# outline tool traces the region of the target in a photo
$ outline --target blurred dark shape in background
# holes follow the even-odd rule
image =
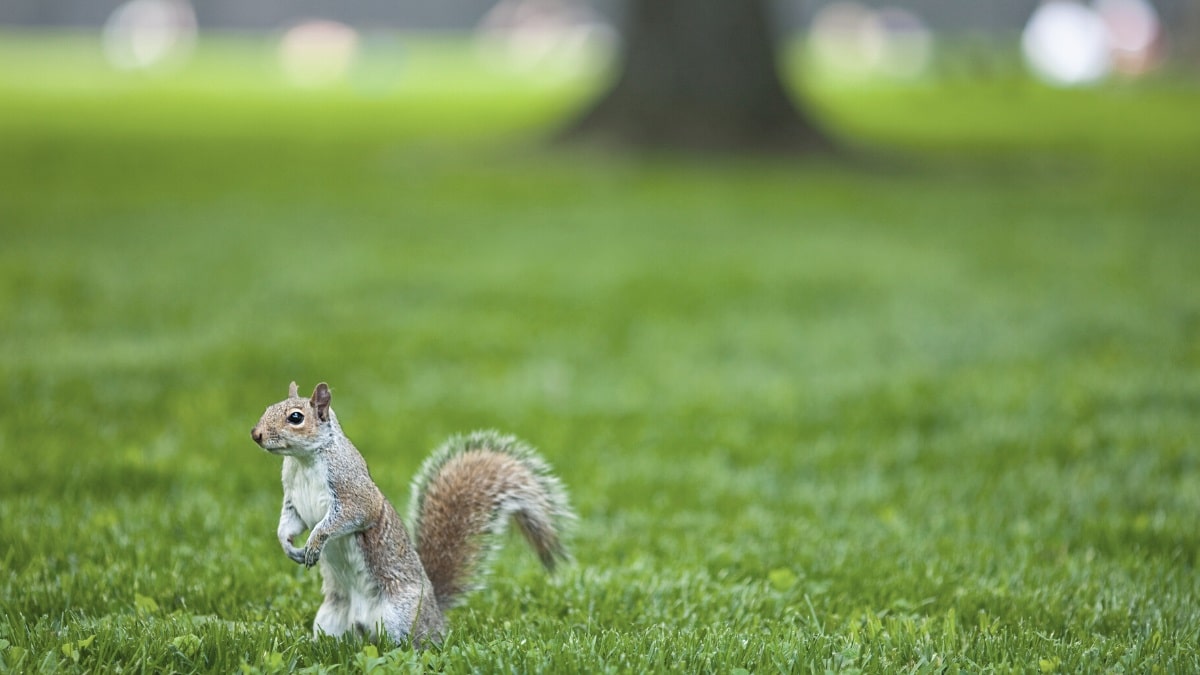
[[[614,85],[563,135],[564,139],[658,149],[710,151],[805,152],[830,150],[832,144],[808,116],[794,104],[777,71],[776,34],[772,27],[766,0],[632,0],[625,19],[619,73]]]

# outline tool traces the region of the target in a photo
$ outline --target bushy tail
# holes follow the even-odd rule
[[[464,593],[473,589],[478,576],[484,573],[490,554],[497,546],[511,516],[548,571],[553,569],[557,561],[569,558],[562,541],[563,527],[574,518],[564,487],[537,453],[518,439],[491,431],[481,431],[451,438],[427,459],[413,480],[409,513],[419,557],[434,587],[437,603],[442,610],[452,606]]]

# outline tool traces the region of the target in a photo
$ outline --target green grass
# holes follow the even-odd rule
[[[876,158],[842,163],[634,159],[539,149],[538,137],[585,99],[596,77],[552,82],[483,70],[460,45],[424,41],[408,46],[409,75],[384,93],[291,91],[277,79],[264,44],[243,39],[204,43],[195,63],[173,78],[112,74],[97,63],[94,44],[75,35],[31,40],[5,34],[0,54],[0,669],[183,671],[398,668],[467,671],[1165,671],[1200,671],[1200,264],[1199,90],[1175,80],[1058,93],[1021,81],[951,81],[914,88],[812,89],[810,96],[829,124]],[[427,452],[451,433],[489,426],[515,433],[540,448],[569,486],[581,518],[572,546],[578,563],[547,579],[515,538],[499,558],[487,589],[451,614],[447,644],[429,652],[307,638],[320,595],[317,574],[290,563],[275,543],[279,463],[250,442],[248,430],[291,381],[330,381],[340,418],[394,504],[407,504],[407,481]]]

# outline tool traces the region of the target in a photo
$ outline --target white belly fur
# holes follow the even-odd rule
[[[285,460],[283,481],[286,488],[291,487],[289,492],[292,504],[307,528],[311,529],[327,515],[331,499],[326,475],[327,469],[324,462],[318,459],[308,464],[289,458]]]
[[[319,564],[322,573],[325,601],[318,612],[314,626],[314,634],[323,633],[336,636],[355,630],[365,630],[370,637],[375,637],[387,610],[388,604],[375,580],[369,572],[356,533],[330,539],[322,551]],[[285,482],[290,482],[292,505],[310,530],[326,516],[331,501],[324,462],[318,460],[309,464],[296,461],[285,467]]]

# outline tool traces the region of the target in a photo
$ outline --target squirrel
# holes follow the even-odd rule
[[[569,557],[562,540],[565,526],[575,518],[562,483],[533,449],[511,436],[488,430],[451,438],[428,457],[413,480],[409,513],[414,535],[411,539],[401,518],[370,477],[365,460],[344,433],[332,408],[330,388],[322,381],[308,399],[301,397],[293,381],[286,399],[268,407],[250,435],[267,452],[282,456],[283,505],[276,536],[288,558],[309,568],[320,562],[324,598],[313,623],[313,636],[358,634],[376,642],[382,633],[397,641],[409,639],[417,646],[440,642],[446,630],[445,612],[474,587],[511,516],[548,571]],[[294,540],[306,530],[310,531],[302,548]]]

